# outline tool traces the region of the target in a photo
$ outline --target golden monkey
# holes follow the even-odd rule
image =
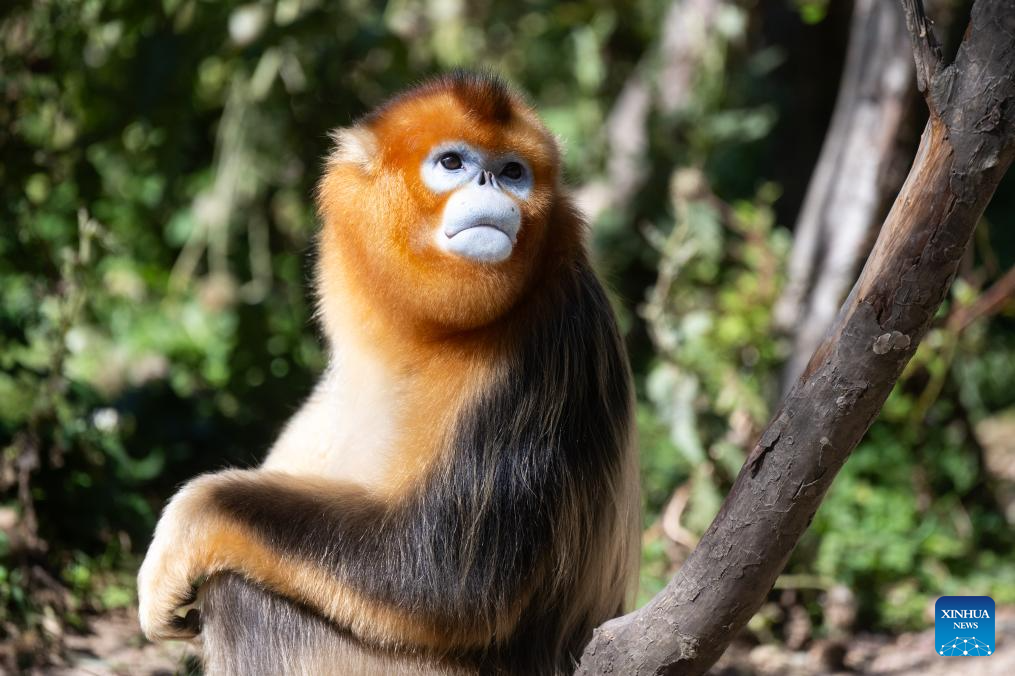
[[[629,369],[611,307],[590,266],[584,243],[585,227],[561,184],[558,147],[529,104],[494,77],[457,72],[425,83],[398,96],[350,128],[339,131],[317,194],[320,223],[316,282],[320,317],[331,350],[330,364],[312,395],[283,431],[260,468],[207,474],[190,482],[167,504],[139,575],[140,618],[145,633],[154,640],[203,634],[209,673],[462,674],[548,674],[568,672],[594,628],[622,611],[637,560],[639,498]],[[179,609],[197,600],[201,611],[182,617]]]

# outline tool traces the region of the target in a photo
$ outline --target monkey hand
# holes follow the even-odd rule
[[[197,590],[195,583],[217,571],[207,569],[212,531],[204,508],[207,503],[207,494],[212,487],[246,472],[233,470],[199,477],[190,482],[174,496],[164,509],[138,576],[139,617],[142,630],[151,641],[193,638],[199,631],[198,610],[191,609],[184,617],[177,613],[179,609],[194,602]]]

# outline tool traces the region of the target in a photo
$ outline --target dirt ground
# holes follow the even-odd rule
[[[91,634],[67,637],[66,643],[69,650],[68,661],[66,665],[37,672],[59,676],[164,676],[192,674],[199,674],[199,645],[189,642],[169,642],[157,645],[148,642],[142,635],[134,612],[123,611],[100,616],[90,622]]]
[[[750,648],[734,644],[710,672],[710,676],[814,676],[860,674],[891,676],[1008,676],[1015,674],[1015,608],[1000,608],[996,620],[997,648],[992,656],[971,658],[941,657],[936,654],[934,629],[894,636],[862,634],[855,636],[844,645],[845,654],[834,654],[839,648],[825,643],[818,643],[805,652],[793,652],[766,645]],[[831,653],[846,668],[828,668]]]
[[[1008,676],[1015,673],[1015,608],[1000,609],[997,619],[997,646],[995,654],[989,657],[968,658],[941,658],[934,652],[934,629],[894,637],[878,635],[857,635],[845,645],[845,653],[834,656],[847,668],[836,670],[827,667],[829,657],[838,647],[819,643],[805,652],[792,652],[772,646],[749,647],[735,644],[710,672],[710,676],[815,676],[831,674],[865,674],[890,676]],[[36,672],[37,674],[111,676],[163,676],[198,673],[198,646],[190,643],[171,642],[157,647],[143,639],[133,613],[124,611],[97,617],[91,623],[92,634],[68,637],[69,657],[67,664]]]

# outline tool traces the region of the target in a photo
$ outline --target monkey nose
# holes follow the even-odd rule
[[[489,184],[491,187],[500,188],[493,173],[489,171],[483,170],[478,173],[477,180],[478,185],[483,186]]]

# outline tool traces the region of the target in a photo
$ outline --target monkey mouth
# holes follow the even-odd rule
[[[475,263],[494,264],[507,260],[513,252],[522,223],[520,209],[510,198],[494,191],[477,195],[473,191],[466,194],[458,193],[464,196],[456,202],[453,196],[446,206],[442,222],[436,233],[438,248],[450,254]]]
[[[482,229],[499,232],[508,238],[512,244],[516,243],[518,227],[512,227],[508,224],[500,224],[495,222],[483,221],[479,222],[463,222],[449,225],[444,228],[444,234],[449,239],[453,239],[460,234],[467,231],[473,231],[478,229]]]
[[[438,247],[450,254],[479,264],[493,264],[501,262],[509,258],[514,248],[516,235],[518,230],[519,223],[502,223],[487,219],[479,220],[464,219],[456,223],[445,224],[440,233]]]

